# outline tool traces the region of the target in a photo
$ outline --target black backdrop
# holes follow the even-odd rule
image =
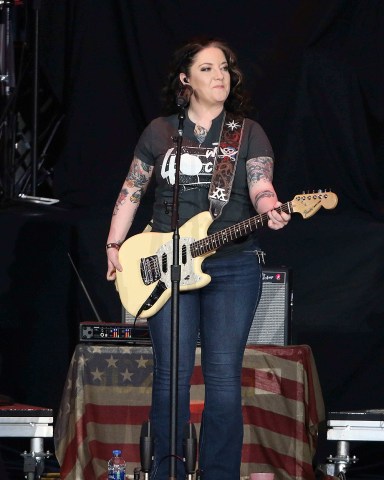
[[[297,214],[287,229],[280,232],[261,232],[268,265],[288,265],[293,271],[294,302],[292,331],[294,343],[308,343],[313,349],[327,410],[384,408],[383,364],[384,356],[384,222],[384,139],[383,135],[384,97],[384,3],[380,0],[240,0],[233,2],[154,0],[67,0],[63,2],[40,1],[40,73],[65,116],[49,155],[55,168],[52,195],[62,200],[56,206],[44,207],[5,201],[0,211],[1,230],[0,251],[3,267],[0,274],[1,391],[22,402],[49,406],[57,410],[68,365],[78,338],[78,322],[96,319],[67,258],[70,251],[103,321],[120,321],[121,307],[113,286],[105,281],[105,244],[111,212],[140,131],[159,111],[159,94],[171,52],[184,39],[197,34],[211,34],[227,40],[237,52],[253,99],[253,117],[262,123],[270,138],[276,154],[275,185],[281,200],[290,200],[297,192],[330,188],[338,194],[339,204],[334,211],[321,211],[306,222]],[[356,455],[361,459],[354,472],[384,471],[379,443],[356,445]],[[134,228],[138,231],[150,216],[147,199]],[[320,462],[336,448],[321,439],[319,450]]]

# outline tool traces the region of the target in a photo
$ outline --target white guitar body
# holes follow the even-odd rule
[[[171,295],[171,266],[173,262],[173,233],[144,232],[131,237],[123,243],[119,251],[119,259],[123,267],[123,272],[117,272],[116,285],[122,303],[125,309],[135,317],[145,301],[153,292],[157,282],[161,281],[166,287],[152,307],[145,310],[138,317],[145,318],[154,315],[167,302]],[[192,290],[204,287],[211,281],[211,277],[202,272],[201,265],[205,258],[216,252],[212,251],[203,256],[193,258],[188,247],[197,239],[206,237],[208,229],[212,222],[211,214],[206,210],[187,221],[179,230],[180,237],[179,246],[179,264],[181,268],[180,291]],[[160,277],[153,281],[153,271],[157,272]],[[151,256],[142,257],[145,252]]]

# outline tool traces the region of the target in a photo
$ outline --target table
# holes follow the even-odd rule
[[[370,410],[347,411],[335,412],[329,412],[328,414],[327,427],[327,440],[346,441],[384,441],[384,410],[380,409],[372,409]]]
[[[133,474],[134,468],[140,466],[139,441],[142,422],[148,419],[151,397],[152,373],[152,351],[150,347],[99,344],[101,345],[78,344],[71,361],[54,432],[56,457],[61,465],[61,480],[105,480],[106,465],[113,448],[120,448],[126,461],[128,474]],[[251,472],[273,472],[278,480],[313,480],[312,461],[316,448],[318,425],[325,419],[323,399],[316,368],[310,346],[263,346],[247,347],[244,358],[242,380],[243,413],[245,426],[241,473],[242,479],[246,480]],[[198,430],[203,406],[204,390],[200,361],[200,350],[197,349],[195,367],[191,385],[191,419]]]
[[[323,470],[327,473],[335,476],[342,472],[345,476],[350,466],[358,461],[358,457],[349,455],[351,441],[384,441],[384,410],[380,409],[373,409],[369,410],[347,411],[336,411],[328,412],[327,419],[327,439],[337,441],[336,455],[329,455],[327,464],[323,465]]]
[[[29,479],[39,478],[44,469],[44,462],[45,458],[50,456],[50,452],[44,453],[43,438],[53,437],[53,411],[50,409],[22,404],[15,403],[13,404],[0,406],[0,437],[26,437],[30,438],[30,452],[23,453],[24,459],[24,471]]]

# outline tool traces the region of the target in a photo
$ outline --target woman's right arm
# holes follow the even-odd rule
[[[142,197],[147,189],[154,168],[143,162],[138,158],[134,157],[127,176],[124,182],[114,208],[109,232],[107,240],[107,245],[113,245],[106,250],[108,259],[107,280],[113,281],[116,277],[116,270],[122,271],[122,267],[118,259],[118,246],[123,243],[127,235],[132,224]]]

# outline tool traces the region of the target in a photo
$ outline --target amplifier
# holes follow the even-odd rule
[[[289,269],[284,268],[264,267],[262,274],[262,293],[260,301],[254,317],[247,342],[248,345],[267,344],[284,346],[290,343],[291,325],[291,312],[293,295],[291,285],[291,274]]]
[[[82,322],[80,325],[80,342],[107,343],[120,343],[128,345],[136,345],[140,346],[151,345],[151,341],[147,325],[142,324],[133,326],[133,323],[129,324],[102,322]]]
[[[291,331],[290,330],[292,301],[291,274],[289,268],[277,267],[264,267],[262,274],[262,293],[260,301],[254,317],[247,342],[248,345],[267,344],[283,346],[289,344]],[[128,324],[133,322],[134,318],[122,307],[122,322]]]

